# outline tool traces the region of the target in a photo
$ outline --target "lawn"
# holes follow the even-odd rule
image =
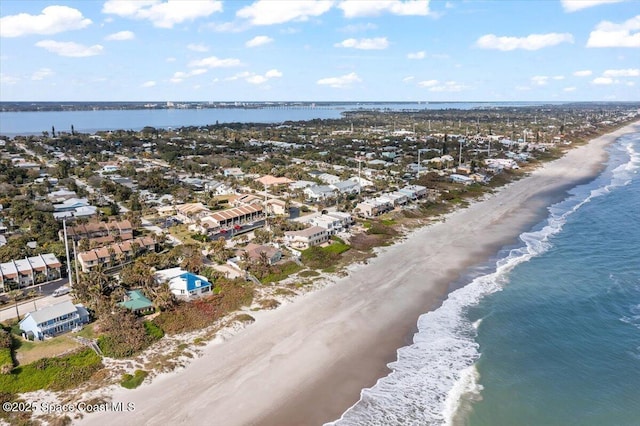
[[[80,347],[80,343],[74,340],[71,335],[67,334],[68,335],[63,335],[43,341],[28,341],[21,338],[16,338],[19,342],[19,346],[16,352],[16,359],[20,365],[26,365],[43,358],[52,358],[72,349]]]

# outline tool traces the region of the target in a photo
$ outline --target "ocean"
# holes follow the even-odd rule
[[[393,372],[361,392],[361,399],[333,424],[337,426],[374,425],[557,426],[638,426],[640,420],[640,132],[621,137],[609,147],[609,158],[606,169],[594,180],[571,190],[565,200],[550,207],[548,218],[520,237],[520,245],[503,249],[490,263],[472,269],[439,308],[420,317],[412,345],[398,349],[397,360],[389,365]]]

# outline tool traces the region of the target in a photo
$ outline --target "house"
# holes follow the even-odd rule
[[[89,315],[86,309],[81,305],[75,305],[70,301],[63,302],[34,311],[28,313],[19,324],[21,329],[28,337],[32,337],[38,340],[42,340],[46,337],[52,337],[74,329],[89,322]]]
[[[338,218],[327,215],[323,215],[314,217],[310,221],[310,223],[318,227],[325,228],[329,236],[333,236],[342,231],[343,228],[342,221]]]
[[[377,216],[393,209],[393,204],[391,200],[381,197],[373,199],[368,199],[356,205],[354,211],[358,213],[362,217],[372,217]]]
[[[294,182],[294,181],[285,177],[275,177],[271,175],[266,175],[254,180],[260,183],[265,187],[280,185],[286,185]]]
[[[265,206],[267,213],[275,215],[289,215],[289,212],[287,208],[287,204],[285,201],[277,199],[269,199],[265,204]]]
[[[211,211],[203,204],[198,202],[196,203],[188,203],[179,205],[175,207],[176,211],[176,216],[181,222],[186,223],[194,223],[198,219],[204,216]]]
[[[318,226],[311,226],[313,227],[298,231],[289,231],[285,232],[285,243],[290,246],[297,249],[304,249],[321,244],[329,240],[329,234],[326,228]]]
[[[349,180],[340,181],[330,185],[334,189],[343,194],[357,194],[360,190],[360,186],[357,181]]]
[[[340,182],[341,179],[337,176],[327,173],[323,173],[319,175],[318,174],[317,178],[326,184],[329,185],[336,184],[334,183]]]
[[[223,175],[226,177],[241,178],[245,176],[244,172],[239,168],[227,168],[223,170]]]
[[[259,196],[252,194],[240,194],[230,203],[235,207],[262,204],[263,198]]]
[[[303,192],[307,198],[312,201],[316,201],[323,200],[334,197],[335,195],[335,189],[329,186],[321,185],[316,185],[314,186],[308,187],[303,190]]]
[[[329,216],[340,220],[342,225],[342,228],[345,229],[353,225],[354,221],[352,216],[350,213],[335,211],[337,212],[330,212],[325,215],[325,216]]]
[[[427,194],[427,188],[423,186],[417,185],[410,185],[403,188],[398,191],[399,192],[406,195],[410,200],[414,200],[422,197]]]
[[[73,211],[78,208],[81,207],[89,206],[89,201],[85,198],[69,198],[61,203],[53,205],[54,212],[69,212]]]
[[[144,315],[155,312],[155,308],[152,302],[146,297],[144,295],[141,290],[132,290],[127,292],[124,301],[120,302],[119,305],[120,306],[130,310],[137,315]]]
[[[473,182],[473,180],[471,177],[459,174],[451,174],[449,177],[453,183],[462,183],[466,185],[467,185]]]
[[[204,294],[208,294],[212,291],[212,286],[205,277],[188,272],[178,267],[158,271],[153,275],[158,283],[168,283],[170,289],[173,294],[179,297],[186,298],[196,297]]]
[[[27,287],[38,284],[57,279],[61,277],[61,270],[62,264],[53,253],[49,253],[12,261],[0,264],[0,291],[7,291],[11,288],[18,288]]]
[[[247,256],[251,261],[256,262],[260,261],[263,255],[266,256],[267,262],[269,265],[273,265],[282,259],[282,251],[278,248],[268,245],[260,245],[252,243],[249,243],[246,247],[240,250],[241,253],[246,253]]]
[[[253,204],[251,205],[241,206],[212,213],[201,219],[201,223],[210,223],[209,229],[214,230],[221,228],[228,228],[237,225],[242,225],[246,223],[254,222],[264,218],[264,210],[262,206],[258,204]]]

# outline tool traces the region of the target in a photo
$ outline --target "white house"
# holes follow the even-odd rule
[[[318,226],[311,226],[313,227],[298,231],[289,231],[285,232],[285,242],[287,245],[297,249],[306,249],[312,246],[321,244],[329,240],[329,234],[326,228]]]
[[[89,315],[86,309],[81,305],[75,305],[70,301],[63,302],[34,311],[28,313],[19,324],[22,331],[27,334],[27,337],[32,337],[37,340],[42,340],[46,337],[51,337],[71,330],[89,321]]]
[[[189,298],[211,293],[212,286],[205,277],[184,270],[178,267],[157,271],[154,275],[154,277],[158,283],[168,283],[170,289],[173,294],[182,298]]]

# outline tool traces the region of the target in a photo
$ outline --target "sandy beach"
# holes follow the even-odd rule
[[[111,395],[114,402],[135,403],[135,411],[120,413],[113,412],[89,414],[77,423],[84,425],[177,425],[319,425],[336,419],[359,399],[361,389],[372,385],[389,371],[386,364],[396,359],[396,349],[410,343],[419,315],[437,307],[446,296],[450,284],[470,267],[486,261],[504,246],[516,243],[519,235],[546,217],[548,206],[563,199],[568,188],[597,176],[606,159],[605,147],[622,134],[640,130],[640,121],[568,152],[563,158],[546,164],[527,177],[511,184],[467,208],[448,215],[445,221],[414,231],[400,243],[384,249],[366,265],[352,267],[348,276],[317,291],[303,295],[275,310],[256,313],[257,321],[222,344],[212,344],[185,369],[161,376],[135,390],[117,389]]]

